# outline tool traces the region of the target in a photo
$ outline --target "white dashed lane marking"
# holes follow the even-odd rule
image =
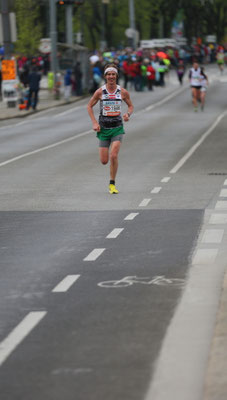
[[[84,258],[84,261],[95,261],[105,250],[105,248],[97,248],[93,250],[92,249],[91,253],[89,253],[87,257]]]
[[[109,233],[106,237],[106,238],[111,239],[117,238],[119,235],[124,229],[125,228],[116,228],[112,230],[113,231]]]
[[[160,192],[162,188],[163,187],[156,187],[152,189],[151,192],[151,193],[156,194]]]
[[[148,205],[151,200],[151,198],[147,199],[143,199],[141,203],[140,202],[139,207],[144,207]]]
[[[172,178],[168,177],[164,177],[161,181],[162,183],[166,183],[170,181],[169,180]]]
[[[132,220],[140,213],[130,213],[129,215],[124,218],[124,220]]]
[[[79,279],[80,275],[68,275],[51,291],[54,292],[66,292],[75,282],[75,281]]]
[[[35,312],[31,312],[27,314],[27,315],[13,330],[0,344],[0,367],[8,357],[25,338],[44,317],[47,313],[46,311],[37,311]]]

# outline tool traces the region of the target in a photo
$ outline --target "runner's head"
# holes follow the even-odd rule
[[[194,60],[193,65],[193,67],[196,71],[198,69],[199,65],[197,61],[198,60]]]
[[[104,77],[107,81],[107,78],[111,78],[115,77],[116,81],[118,77],[118,69],[116,65],[112,63],[113,64],[107,64],[104,68]]]

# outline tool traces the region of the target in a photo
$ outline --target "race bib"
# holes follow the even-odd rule
[[[103,116],[119,116],[121,113],[121,100],[103,100],[103,108],[102,112]]]

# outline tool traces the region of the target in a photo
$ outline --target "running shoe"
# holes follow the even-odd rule
[[[196,107],[194,107],[194,112],[197,112],[198,110],[198,108]]]
[[[118,194],[119,193],[114,184],[109,184],[109,193],[112,194]]]

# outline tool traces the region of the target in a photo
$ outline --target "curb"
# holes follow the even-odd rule
[[[25,118],[31,115],[38,114],[38,113],[47,109],[49,109],[57,107],[64,105],[71,104],[88,97],[88,95],[82,95],[84,96],[76,97],[74,100],[73,98],[68,101],[70,102],[67,102],[60,100],[59,101],[59,103],[49,105],[45,106],[40,105],[40,108],[35,111],[26,111],[26,114],[20,114],[19,113],[21,112],[23,113],[23,110],[19,111],[18,112],[18,115],[7,116],[3,117],[0,116],[0,121],[1,121],[18,118]],[[58,101],[58,100],[54,100],[57,101]],[[0,113],[1,115],[1,111]]]
[[[210,353],[204,388],[204,395],[203,400],[226,400],[227,396],[227,381],[226,377],[227,365],[226,351],[227,347],[227,317],[226,319],[227,311],[227,267],[226,269],[222,286],[222,291],[219,304],[215,327],[212,340]]]

